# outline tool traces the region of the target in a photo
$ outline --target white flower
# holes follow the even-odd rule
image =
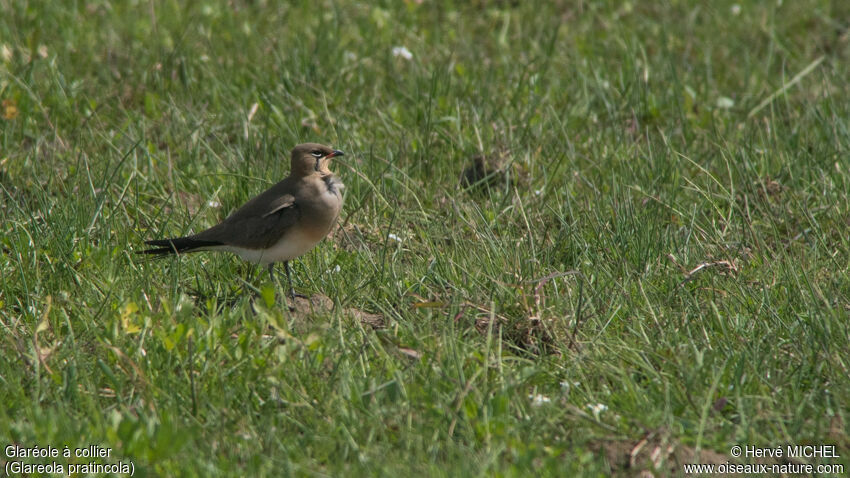
[[[738,4],[733,4],[730,9],[732,14],[732,15],[737,16],[741,13],[741,6]]]
[[[211,208],[219,208],[221,207],[221,203],[215,200],[211,200],[206,204]]]
[[[397,46],[392,48],[392,55],[395,57],[400,57],[406,60],[411,60],[413,57],[413,53],[404,46]]]
[[[402,239],[397,235],[393,233],[389,233],[387,237],[397,242],[402,242]]]
[[[559,382],[561,387],[563,391],[569,393],[570,389],[574,387],[578,387],[582,384],[581,383],[577,381],[572,382],[566,381],[563,381]]]
[[[608,409],[607,405],[600,403],[596,403],[598,404],[589,404],[587,405],[588,407],[591,411],[596,419],[596,420],[600,420],[599,419],[600,414]]]
[[[548,397],[541,394],[529,394],[529,398],[532,402],[532,406],[540,406],[546,403],[550,403],[551,399]]]
[[[722,96],[717,99],[717,107],[721,109],[729,109],[733,107],[735,103],[733,99],[723,96]]]

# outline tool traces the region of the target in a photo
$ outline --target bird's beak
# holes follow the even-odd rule
[[[315,170],[318,171],[320,170],[321,161],[324,160],[328,160],[335,157],[340,156],[344,156],[343,152],[339,150],[333,150],[332,152],[323,157],[319,158],[316,159]]]

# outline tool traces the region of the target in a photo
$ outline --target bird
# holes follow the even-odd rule
[[[309,251],[328,235],[336,223],[342,208],[344,184],[328,168],[330,159],[345,155],[342,151],[318,143],[303,143],[295,146],[291,152],[291,168],[288,176],[270,188],[248,201],[220,223],[201,232],[189,236],[145,241],[148,246],[155,246],[140,253],[158,256],[203,251],[223,251],[233,253],[246,261],[267,266],[270,277],[274,283],[274,267],[276,263],[283,262],[289,284],[289,295],[294,300],[296,295],[292,283],[289,262]]]

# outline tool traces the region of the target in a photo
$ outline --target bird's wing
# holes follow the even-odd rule
[[[301,211],[293,195],[287,194],[273,198],[261,197],[256,198],[235,212],[221,223],[194,236],[194,238],[204,240],[215,240],[227,245],[242,247],[250,249],[258,249],[270,247],[285,235],[288,229],[297,224],[301,216]]]
[[[295,198],[292,194],[287,194],[269,202],[267,207],[268,211],[261,215],[264,218],[280,212],[287,208],[292,207],[295,203]]]

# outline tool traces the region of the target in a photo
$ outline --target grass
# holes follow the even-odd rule
[[[546,475],[683,474],[683,463],[760,462],[729,453],[731,446],[835,445],[841,459],[800,459],[792,462],[850,466],[848,355],[850,177],[849,8],[839,1],[717,2],[352,2],[69,2],[61,4],[0,0],[0,127],[0,320],[3,330],[0,351],[0,442],[25,446],[110,447],[112,456],[98,463],[133,463],[136,476]],[[289,148],[304,140],[326,142],[347,152],[335,168],[347,186],[340,229],[293,266],[297,291],[330,297],[336,307],[306,316],[283,308],[283,291],[256,268],[227,255],[203,254],[152,262],[134,254],[145,240],[205,228],[287,173]],[[458,179],[479,154],[487,176],[468,188]],[[361,324],[354,310],[382,316],[383,329]],[[392,54],[403,45],[413,58]]]

